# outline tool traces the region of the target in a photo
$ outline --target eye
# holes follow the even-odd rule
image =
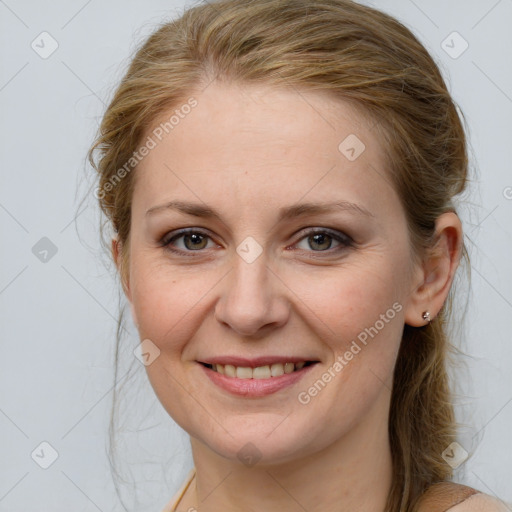
[[[170,236],[171,234],[167,235],[162,239],[161,244],[171,251],[180,253],[187,252],[199,251],[203,249],[211,248],[215,245],[207,234],[197,230],[185,230]],[[211,245],[207,244],[211,241]]]
[[[300,239],[299,243],[295,245],[300,249],[315,252],[323,252],[333,250],[333,251],[352,246],[352,240],[345,234],[321,228],[320,229],[312,230],[306,233],[306,236]]]
[[[295,244],[296,248],[309,252],[336,252],[352,246],[352,239],[348,236],[340,232],[323,228],[317,228],[305,232],[305,236],[299,239],[299,242]],[[174,253],[191,255],[191,253],[213,248],[217,246],[208,234],[202,231],[195,229],[186,229],[173,233],[169,233],[163,237],[160,243],[162,247]]]

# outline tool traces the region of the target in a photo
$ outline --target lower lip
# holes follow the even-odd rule
[[[316,363],[306,366],[301,369],[291,373],[265,379],[242,379],[234,377],[227,377],[223,374],[217,372],[198,363],[211,381],[219,387],[235,395],[247,397],[261,397],[269,395],[296,383],[314,367]]]

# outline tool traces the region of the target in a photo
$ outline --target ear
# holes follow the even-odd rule
[[[411,326],[418,327],[428,324],[428,320],[422,318],[423,312],[429,311],[431,321],[436,317],[445,302],[451,287],[456,270],[459,264],[462,253],[463,237],[462,225],[456,213],[448,212],[437,218],[435,232],[434,245],[417,268],[415,274],[414,287],[409,297],[404,316],[405,323]]]
[[[127,271],[125,280],[125,273],[123,267],[124,260],[122,252],[122,244],[119,240],[117,234],[112,238],[111,247],[112,257],[114,262],[116,266],[121,279],[121,283],[126,297],[130,305],[131,312],[134,324],[138,326],[137,318],[135,312],[133,304],[129,280],[129,275]]]

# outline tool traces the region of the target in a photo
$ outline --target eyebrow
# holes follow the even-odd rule
[[[279,210],[278,221],[290,220],[299,217],[309,215],[315,215],[343,211],[366,217],[375,217],[375,215],[361,205],[346,201],[338,201],[329,203],[305,203],[284,207]],[[152,207],[147,210],[146,215],[152,214],[156,212],[168,210],[176,210],[188,215],[203,218],[210,218],[222,220],[220,214],[214,209],[203,204],[179,201],[171,201],[164,204]]]

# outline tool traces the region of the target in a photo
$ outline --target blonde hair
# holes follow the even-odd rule
[[[377,123],[387,155],[391,178],[405,211],[414,257],[421,258],[432,245],[435,221],[444,212],[455,210],[451,200],[466,187],[468,161],[464,129],[456,107],[435,62],[414,35],[398,21],[375,9],[346,0],[219,0],[188,9],[179,19],[164,24],[151,35],[135,55],[104,116],[98,137],[89,153],[89,159],[99,174],[99,203],[118,235],[122,248],[123,268],[127,269],[131,214],[131,200],[136,174],[136,167],[113,186],[107,186],[140,145],[142,136],[163,113],[185,101],[191,93],[215,79],[244,83],[269,84],[324,92],[355,105]],[[450,479],[453,471],[440,455],[455,438],[456,427],[446,365],[450,345],[446,332],[446,324],[452,308],[451,291],[448,300],[431,324],[421,328],[405,327],[395,369],[389,421],[389,432],[393,461],[393,478],[386,511],[413,511],[421,494],[434,483]],[[463,256],[468,264],[468,253],[463,245]]]

